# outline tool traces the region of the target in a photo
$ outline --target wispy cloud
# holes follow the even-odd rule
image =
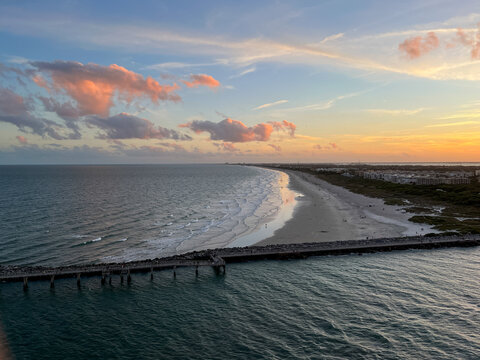
[[[425,108],[419,108],[417,109],[411,109],[413,110],[405,109],[366,109],[365,111],[375,114],[386,115],[391,115],[395,116],[400,115],[414,115],[419,113],[425,110]]]
[[[337,40],[343,37],[344,37],[345,34],[343,33],[339,33],[325,37],[323,40],[321,40],[319,44],[324,44],[331,41]]]
[[[336,65],[341,65],[364,69],[403,72],[401,70],[357,54],[349,54],[342,49],[335,50],[325,50],[319,45],[306,44],[299,41],[286,41],[261,38],[253,38],[237,39],[224,36],[205,36],[171,31],[150,26],[121,25],[79,20],[65,17],[60,15],[31,14],[17,12],[12,14],[4,10],[0,16],[0,22],[3,30],[15,33],[47,37],[60,40],[104,47],[129,49],[133,48],[147,52],[156,53],[168,50],[169,54],[194,54],[200,56],[212,56],[216,58],[223,58],[224,64],[235,66],[246,66],[253,63],[269,61],[310,64],[320,64],[319,60],[334,60]],[[180,67],[186,65],[182,63],[166,63],[167,66]],[[59,33],[58,28],[64,30]]]
[[[430,128],[441,127],[451,127],[456,126],[475,125],[479,125],[480,123],[480,121],[464,121],[462,122],[443,123],[437,124],[427,125],[426,127]]]
[[[366,90],[364,91],[363,91],[342,95],[336,97],[323,102],[306,105],[295,107],[284,109],[286,111],[307,111],[322,110],[326,110],[332,107],[336,102],[349,98],[361,95],[370,90]]]
[[[480,118],[480,113],[476,112],[474,113],[460,113],[444,116],[437,119],[442,120],[450,120],[454,119],[471,118]]]
[[[242,77],[250,73],[252,73],[256,71],[256,68],[254,67],[250,67],[239,73],[231,76],[229,77],[230,79]]]
[[[240,38],[223,34],[206,34],[170,30],[153,26],[130,25],[88,21],[52,14],[38,14],[2,9],[0,16],[3,31],[25,35],[31,35],[93,46],[117,48],[172,55],[183,55],[187,54],[212,58],[211,62],[192,64],[174,62],[151,65],[152,69],[180,68],[197,65],[204,66],[221,64],[233,67],[245,67],[261,62],[273,62],[298,64],[314,66],[333,65],[368,71],[393,73],[433,79],[449,79],[480,80],[480,62],[472,60],[467,47],[454,52],[448,52],[442,45],[435,50],[435,56],[428,55],[412,61],[401,57],[398,51],[398,46],[406,37],[413,38],[422,37],[418,49],[422,50],[425,37],[430,33],[434,33],[442,44],[457,34],[460,25],[465,33],[473,34],[478,28],[472,28],[473,23],[457,24],[458,20],[436,24],[416,25],[414,29],[406,29],[395,32],[377,33],[364,36],[356,36],[346,33],[335,34],[324,39],[319,43],[309,43],[300,39],[268,38],[263,36],[247,38]],[[415,56],[417,47],[407,46],[408,50]]]
[[[267,108],[278,105],[283,104],[288,102],[288,100],[281,100],[270,103],[267,103],[256,107],[251,110],[258,110]]]
[[[154,70],[158,70],[163,71],[171,69],[180,69],[196,67],[214,66],[219,65],[225,64],[225,61],[219,61],[221,60],[213,62],[205,63],[194,63],[172,62],[167,62],[150,65],[145,67],[145,69]]]

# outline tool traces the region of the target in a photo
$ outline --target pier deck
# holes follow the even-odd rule
[[[176,276],[175,268],[186,267],[195,267],[198,275],[198,266],[211,266],[218,272],[221,268],[225,273],[225,264],[230,263],[266,259],[279,259],[304,258],[309,256],[332,255],[338,255],[352,253],[362,253],[412,249],[427,249],[445,247],[468,247],[480,245],[480,235],[452,236],[387,238],[364,240],[353,240],[328,242],[257,246],[238,248],[223,248],[211,250],[197,251],[171,257],[121,263],[110,263],[72,266],[54,267],[28,266],[0,266],[0,282],[7,282],[24,281],[24,287],[28,287],[28,280],[50,280],[52,288],[54,279],[63,278],[77,278],[77,283],[80,284],[80,277],[101,276],[103,285],[107,277],[111,280],[112,275],[120,275],[122,282],[125,275],[130,283],[130,273],[150,272],[153,279],[153,271],[172,269]]]

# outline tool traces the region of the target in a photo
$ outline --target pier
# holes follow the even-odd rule
[[[45,280],[50,282],[50,287],[54,288],[54,280],[62,278],[74,278],[80,288],[82,278],[95,276],[100,277],[101,284],[112,283],[112,276],[118,276],[123,284],[125,280],[129,284],[132,280],[131,274],[138,273],[150,273],[150,277],[153,281],[155,271],[172,270],[174,279],[176,275],[176,269],[183,267],[193,267],[197,277],[199,267],[212,267],[217,274],[226,274],[226,263],[271,259],[275,260],[306,258],[310,256],[337,255],[356,253],[360,254],[365,253],[412,249],[431,249],[447,247],[470,247],[480,245],[480,235],[457,235],[451,236],[386,238],[363,240],[356,240],[276,245],[243,247],[239,248],[222,248],[211,250],[196,251],[170,257],[120,263],[111,263],[55,267],[33,266],[0,266],[0,282],[23,282],[23,287],[27,291],[29,281]]]

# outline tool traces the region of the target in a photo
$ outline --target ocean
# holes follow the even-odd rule
[[[386,253],[309,258],[305,260],[265,261],[228,265],[226,275],[217,275],[210,269],[202,268],[197,279],[192,268],[178,269],[174,280],[171,271],[157,272],[152,282],[147,275],[134,275],[131,285],[121,285],[117,276],[111,285],[101,286],[99,278],[85,279],[78,291],[74,279],[56,280],[55,290],[50,290],[48,282],[31,282],[27,293],[23,293],[21,283],[0,284],[0,317],[12,351],[20,359],[315,359],[478,359],[480,352],[480,288],[479,284],[480,248],[452,248],[433,250],[397,251]]]
[[[64,265],[86,263],[126,261],[166,256],[207,248],[224,247],[244,236],[248,236],[274,217],[281,209],[284,200],[282,196],[288,177],[281,172],[251,167],[222,165],[137,165],[123,166],[0,166],[0,227],[0,264],[37,265]]]
[[[51,290],[48,282],[30,282],[28,291],[24,292],[20,283],[0,283],[0,323],[15,359],[400,359],[478,359],[480,351],[480,248],[450,248],[445,249],[400,251],[374,254],[314,257],[303,260],[263,261],[227,265],[227,273],[218,275],[211,268],[201,268],[197,278],[192,268],[178,268],[175,280],[171,271],[156,272],[152,282],[147,274],[133,274],[132,284],[121,284],[117,275],[111,285],[102,286],[99,278],[83,279],[79,290],[74,279],[58,279]],[[223,165],[173,166],[96,166],[0,167],[0,264],[66,264],[147,258],[216,245],[227,246],[236,240],[235,233],[248,238],[286,202],[281,194],[285,185],[281,173],[248,167]]]

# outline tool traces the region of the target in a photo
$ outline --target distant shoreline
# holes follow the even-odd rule
[[[386,205],[382,199],[368,197],[354,193],[342,187],[330,184],[309,174],[292,170],[278,169],[289,175],[290,179],[289,187],[293,190],[306,195],[299,199],[292,218],[288,221],[270,237],[255,244],[260,246],[265,245],[311,242],[321,242],[378,238],[422,235],[436,232],[430,225],[413,223],[407,220],[411,216],[402,212],[402,207],[393,205]]]

